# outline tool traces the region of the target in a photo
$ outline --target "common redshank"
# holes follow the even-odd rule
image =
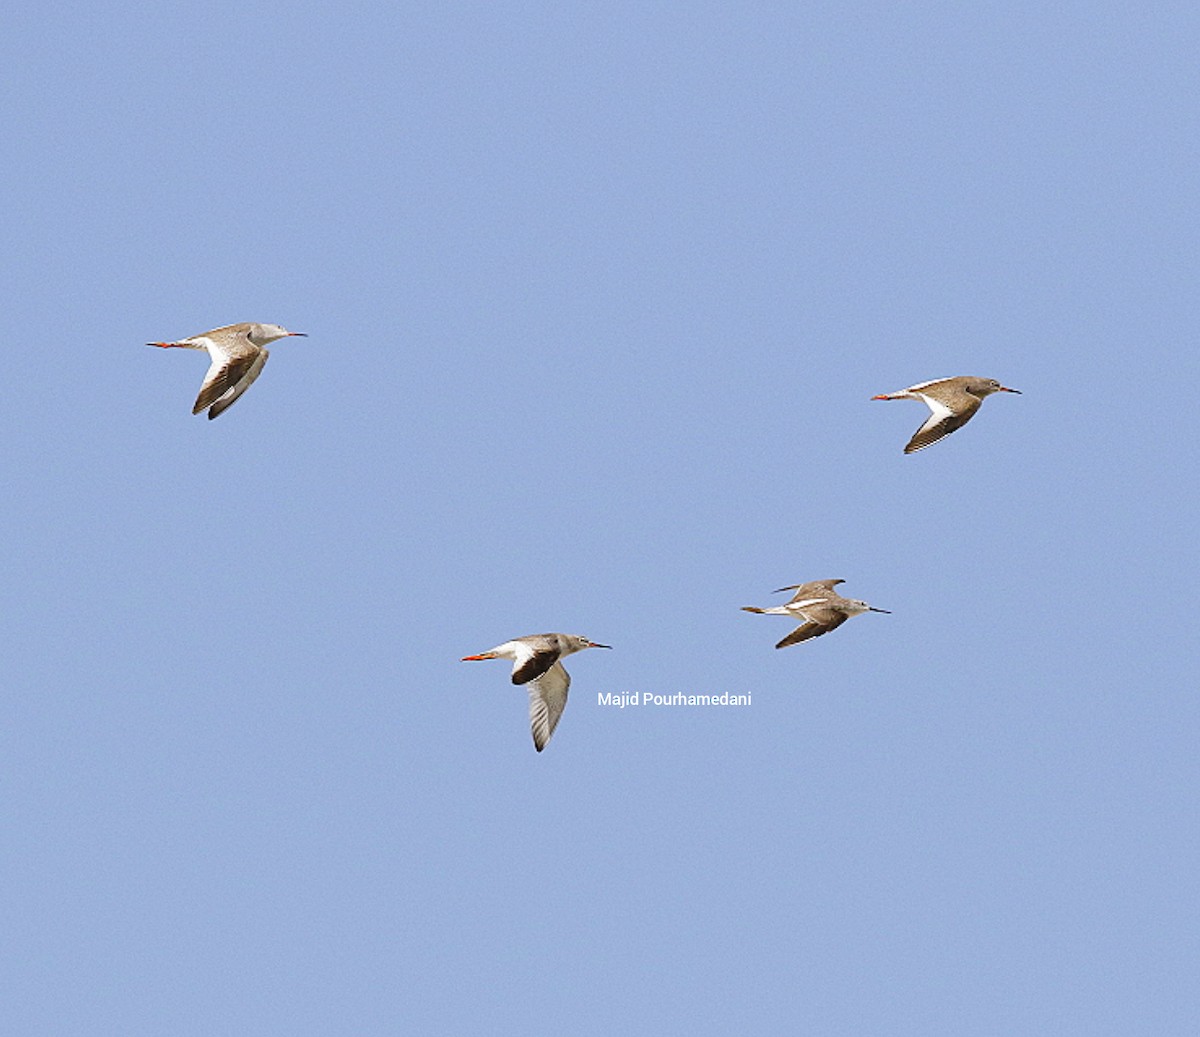
[[[833,588],[845,582],[842,578],[813,581],[781,588],[776,593],[788,590],[797,591],[792,599],[784,605],[769,608],[743,607],[744,611],[759,614],[773,614],[784,615],[803,620],[803,624],[776,644],[777,650],[831,632],[851,617],[869,611],[891,614],[886,610],[876,608],[863,601],[841,597]]]
[[[571,678],[560,661],[563,657],[590,648],[611,648],[583,637],[559,633],[549,633],[521,637],[504,643],[481,654],[464,656],[462,662],[504,658],[513,659],[512,684],[527,685],[532,733],[536,751],[541,752],[549,742],[566,705]]]
[[[1020,391],[1003,386],[997,380],[965,376],[960,376],[921,383],[899,392],[872,396],[872,400],[919,399],[929,407],[931,415],[917,431],[903,451],[907,454],[924,449],[964,425],[978,411],[984,397],[997,392],[1020,393]]]
[[[276,324],[238,323],[172,342],[152,342],[147,344],[163,348],[182,348],[207,350],[211,358],[211,364],[193,409],[193,415],[208,407],[208,419],[214,419],[230,407],[249,387],[259,375],[269,355],[266,344],[285,337],[306,337],[303,333],[291,332]]]

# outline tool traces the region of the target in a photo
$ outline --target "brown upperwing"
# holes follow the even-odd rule
[[[945,416],[941,421],[935,421],[935,415],[931,415],[916,432],[904,449],[904,453],[909,454],[929,446],[966,424],[977,411],[981,401],[976,400],[974,405],[958,413]]]
[[[812,615],[807,622],[782,639],[775,648],[784,648],[825,634],[839,626],[850,617],[840,610],[815,608],[808,610]]]
[[[559,652],[554,649],[547,648],[535,651],[531,657],[515,670],[512,675],[512,683],[519,685],[524,684],[541,676],[547,672],[559,658]]]

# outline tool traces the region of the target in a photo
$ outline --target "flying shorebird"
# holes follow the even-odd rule
[[[924,449],[964,425],[978,410],[984,397],[996,392],[1006,392],[1020,394],[1019,390],[1004,387],[997,380],[965,376],[923,382],[899,392],[873,396],[874,400],[919,399],[931,409],[931,415],[917,431],[903,450],[907,454]]]
[[[163,348],[176,347],[209,351],[212,362],[192,411],[194,415],[207,408],[210,421],[224,412],[246,391],[259,375],[269,355],[266,344],[285,337],[306,337],[303,333],[291,332],[276,324],[240,323],[218,328],[198,335],[172,342],[151,342],[147,344]]]
[[[863,601],[841,597],[833,588],[845,582],[842,578],[807,582],[778,589],[775,593],[790,590],[797,591],[792,599],[784,605],[769,608],[743,607],[744,611],[759,614],[774,614],[785,615],[804,620],[803,624],[776,644],[777,650],[830,632],[853,616],[869,611],[891,614],[886,610],[876,608]]]
[[[579,636],[557,633],[549,633],[516,638],[481,654],[464,656],[462,662],[503,658],[513,659],[512,684],[528,686],[531,728],[536,751],[540,752],[545,748],[557,725],[567,702],[570,677],[560,661],[563,657],[588,648],[611,648]]]

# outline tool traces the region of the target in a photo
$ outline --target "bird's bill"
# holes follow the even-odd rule
[[[307,333],[289,332],[287,337],[308,337]]]
[[[147,345],[162,348],[168,348],[172,347],[176,343],[164,342],[148,342]]]
[[[484,653],[462,657],[461,661],[480,661],[493,659],[498,657],[495,652],[486,652]]]
[[[611,646],[597,643],[593,642],[589,642],[589,647],[598,648],[610,649],[613,647]]]
[[[888,394],[879,394],[871,397],[872,400],[888,400],[892,398],[892,396]]]
[[[892,614],[891,610],[885,610],[878,608],[869,606],[868,610],[882,613],[887,614]]]
[[[1017,394],[1022,394],[1020,390],[1015,389],[1001,386],[999,391],[1007,392]]]
[[[789,585],[791,586],[782,587],[775,590],[771,593],[779,593],[792,590],[797,590],[802,585]]]

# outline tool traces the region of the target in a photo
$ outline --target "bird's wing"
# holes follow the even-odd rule
[[[214,418],[227,409],[240,397],[259,375],[269,355],[268,350],[245,343],[230,343],[208,339],[208,348],[212,362],[193,409],[193,415],[211,406],[209,418]]]
[[[833,594],[833,588],[846,581],[842,579],[829,579],[825,580],[810,581],[792,587],[780,588],[780,590],[792,590],[796,592],[788,604],[791,605],[804,599],[826,597]]]
[[[231,406],[249,387],[258,377],[269,355],[269,351],[264,348],[259,350],[258,354],[251,364],[248,369],[226,394],[218,398],[210,410],[208,416],[210,420],[218,416]]]
[[[829,596],[821,595],[823,596],[802,598],[798,595],[793,600],[788,602],[784,607],[784,610],[789,613],[794,613],[798,612],[802,615],[808,618],[811,606],[818,606],[829,600]]]
[[[531,730],[536,750],[540,753],[548,743],[565,708],[571,678],[561,663],[556,661],[540,676],[528,683]]]
[[[559,659],[560,653],[556,645],[545,639],[540,638],[533,641],[518,641],[512,674],[512,682],[517,685],[525,684],[543,676]]]
[[[903,392],[916,394],[920,394],[922,390],[927,390],[931,388],[944,385],[953,381],[955,379],[949,377],[930,380],[909,387]]]
[[[778,642],[776,648],[784,648],[827,633],[843,623],[849,618],[845,613],[839,611],[824,609],[806,611],[805,617],[808,621]]]
[[[964,403],[964,407],[957,412],[932,396],[925,394],[919,394],[931,411],[931,415],[916,432],[906,446],[904,451],[907,455],[925,448],[964,425],[978,409],[981,401],[973,397]]]

